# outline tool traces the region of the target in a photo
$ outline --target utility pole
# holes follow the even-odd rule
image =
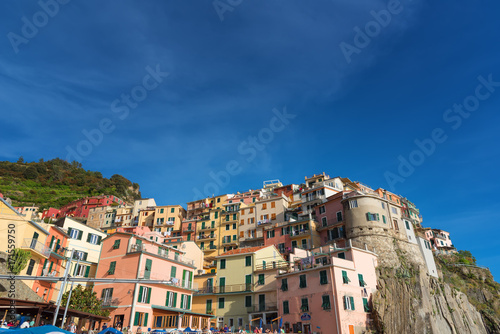
[[[62,321],[62,325],[63,327],[66,319],[67,312],[69,305],[70,299],[71,297],[74,284],[74,280],[73,282],[72,280],[69,293],[67,302],[66,304],[64,313]],[[78,268],[80,261],[80,257],[78,257],[78,258],[75,269],[79,269]]]
[[[63,282],[61,283],[61,287],[58,296],[56,304],[57,304],[56,310],[54,314],[53,321],[52,325],[55,326],[59,311],[63,293],[66,286],[69,270],[74,255],[75,249],[73,248],[71,252],[71,256],[67,262]]]

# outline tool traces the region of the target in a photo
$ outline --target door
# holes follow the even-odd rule
[[[247,291],[251,291],[252,285],[252,275],[246,275],[245,278],[245,290]]]
[[[349,325],[349,334],[355,334],[354,327],[353,325]]]
[[[38,237],[39,237],[39,234],[36,232],[34,232],[30,247],[30,248],[35,249]]]
[[[225,277],[221,277],[219,283],[220,293],[224,293],[225,291]]]
[[[123,324],[124,319],[124,315],[115,315],[114,320],[114,328],[120,327],[121,328]]]
[[[262,312],[265,310],[265,296],[266,295],[262,294],[260,295],[259,296],[259,311]]]
[[[207,292],[209,293],[213,293],[213,278],[208,278],[207,281]]]
[[[304,324],[304,334],[310,334],[311,332],[311,325],[309,324]]]

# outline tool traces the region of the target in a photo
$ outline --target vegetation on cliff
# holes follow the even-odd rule
[[[7,161],[0,161],[0,192],[6,197],[11,198],[13,206],[27,206],[34,205],[42,208],[54,207],[58,208],[78,198],[103,194],[117,196],[126,202],[130,202],[141,197],[138,184],[132,182],[117,173],[110,178],[104,178],[100,172],[84,170],[81,164],[75,161],[71,163],[58,158],[47,161],[42,159],[38,162],[25,163],[21,156],[16,163]]]

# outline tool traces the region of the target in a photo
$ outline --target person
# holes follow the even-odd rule
[[[21,329],[30,328],[30,325],[28,319],[26,318],[22,324],[20,326]]]
[[[244,333],[243,329],[240,327],[239,328],[238,333]]]
[[[142,331],[141,327],[138,327],[136,332],[137,334],[141,334],[142,332]]]
[[[44,320],[41,320],[40,322],[40,326],[45,326],[46,325]]]
[[[69,331],[72,333],[76,333],[77,327],[76,329],[76,324],[73,322],[72,321],[69,327]]]
[[[35,317],[31,319],[30,324],[29,322],[30,327],[34,327],[35,325]]]
[[[280,332],[281,333],[285,333],[285,331],[283,327],[281,327]]]
[[[88,334],[86,333],[87,331],[85,326],[82,326],[81,330],[80,328],[80,333],[83,334]]]
[[[223,330],[225,332],[229,332],[229,328],[228,328],[227,324],[225,324]]]
[[[107,329],[107,325],[105,322],[103,326],[102,325],[102,330],[103,330]]]

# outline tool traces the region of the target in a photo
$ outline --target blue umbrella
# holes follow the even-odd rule
[[[44,326],[37,327],[22,329],[9,329],[10,334],[11,333],[22,334],[45,334],[49,333],[54,334],[74,334],[70,332],[51,325],[46,325]]]
[[[98,333],[99,334],[106,334],[104,333],[111,334],[123,334],[123,333],[119,331],[114,328],[110,327],[107,327],[107,328]]]
[[[153,333],[158,333],[156,334],[163,333],[167,333],[165,330],[161,329],[156,329],[150,332]]]

